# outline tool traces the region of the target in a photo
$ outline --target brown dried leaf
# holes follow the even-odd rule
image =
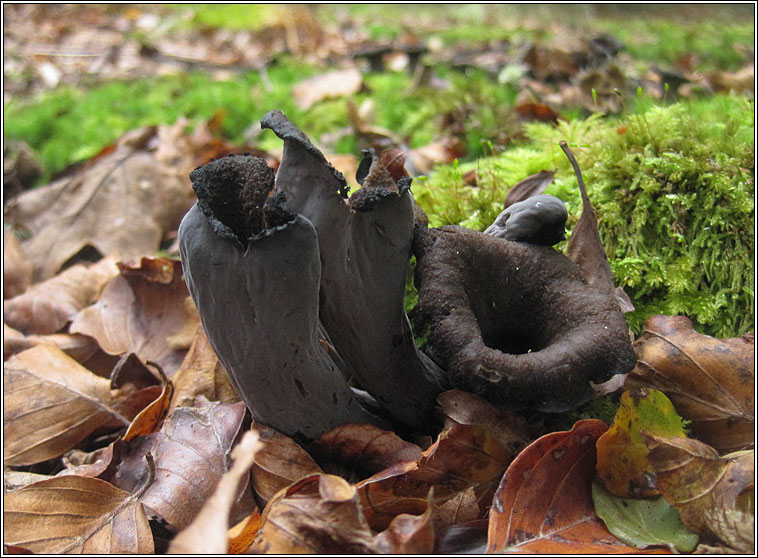
[[[139,502],[141,490],[131,494],[99,479],[69,475],[38,482],[6,495],[4,499],[3,537],[4,543],[16,545],[38,553],[124,554],[129,553],[150,554],[154,552],[153,538],[143,507]]]
[[[465,145],[456,137],[451,136],[418,148],[409,151],[406,162],[406,167],[409,168],[411,173],[415,175],[426,174],[431,171],[436,164],[448,164],[465,155]]]
[[[3,239],[3,297],[6,299],[15,297],[22,294],[30,287],[32,280],[33,267],[31,263],[24,254],[20,242],[11,229],[4,228]]]
[[[129,415],[124,396],[118,392],[112,392],[108,381],[95,375],[80,365],[56,347],[51,345],[40,345],[16,355],[6,362],[4,376],[4,456],[7,465],[23,465],[37,463],[60,455],[84,439],[97,429],[102,427],[115,428],[127,426],[133,415]]]
[[[248,480],[250,467],[252,466],[256,453],[261,447],[258,432],[248,430],[232,451],[233,464],[220,480],[213,494],[206,502],[193,522],[173,539],[168,550],[168,554],[224,554],[228,551],[227,533],[229,526],[229,514],[238,497],[240,484]]]
[[[324,100],[334,98],[352,95],[358,92],[363,84],[361,72],[355,68],[348,69],[333,71],[301,81],[294,87],[292,93],[295,104],[302,110],[307,110],[317,103]]]
[[[754,442],[754,340],[752,334],[739,338],[721,340],[697,333],[688,318],[681,316],[653,316],[645,322],[642,335],[634,342],[639,364],[628,376],[626,386],[650,386],[665,393],[683,418],[690,420],[693,433],[699,439],[722,452],[741,449]]]
[[[103,448],[100,448],[92,452],[86,452],[75,449],[68,452],[61,459],[65,469],[59,472],[56,476],[60,476],[73,475],[81,477],[87,477],[98,478],[102,476],[112,467],[116,465],[121,445],[120,439]]]
[[[180,220],[193,201],[189,180],[172,167],[158,162],[153,153],[146,150],[146,145],[155,135],[155,128],[145,128],[128,133],[119,140],[113,153],[103,156],[90,167],[52,184],[23,193],[9,203],[8,216],[15,224],[31,232],[32,237],[21,245],[34,265],[35,281],[44,280],[56,274],[64,263],[89,245],[104,255],[111,255],[122,260],[156,252],[166,231],[175,231]]]
[[[32,287],[21,295],[4,301],[4,318],[6,323],[26,334],[51,334],[59,331],[80,311],[96,301],[106,283],[119,274],[114,259],[106,258],[92,266],[76,265],[49,279]]]
[[[174,395],[172,399],[170,409],[172,410],[180,406],[191,406],[198,395],[202,395],[209,400],[225,403],[234,403],[241,400],[233,387],[226,372],[212,348],[202,327],[197,327],[195,338],[181,366],[172,379],[174,387]]]
[[[635,549],[622,543],[608,532],[603,523],[595,514],[591,492],[591,484],[595,471],[595,441],[608,428],[601,420],[585,419],[576,423],[571,431],[551,433],[541,437],[528,446],[512,463],[503,477],[494,499],[490,516],[487,553],[512,552],[550,554],[579,553],[583,554],[634,553]]]
[[[145,436],[157,430],[161,422],[166,415],[172,398],[173,390],[173,386],[160,368],[159,369],[162,385],[160,395],[156,398],[136,415],[127,429],[123,436],[123,441],[128,441],[138,436]]]
[[[469,488],[473,488],[479,513],[484,514],[488,508],[499,480],[518,450],[526,444],[524,421],[512,413],[497,410],[480,397],[457,390],[451,390],[440,395],[438,399],[446,416],[446,425],[436,441],[422,455],[417,461],[400,461],[356,485],[359,492],[366,516],[374,530],[384,530],[393,518],[400,513],[421,514],[425,508],[429,491],[433,489],[435,505],[440,505]]]
[[[670,438],[648,435],[649,460],[656,476],[656,485],[666,500],[679,511],[683,524],[699,534],[720,539],[727,545],[738,550],[745,551],[746,542],[743,534],[731,527],[739,513],[747,520],[754,523],[753,510],[748,513],[740,504],[740,496],[754,493],[754,450],[741,451],[722,457],[711,447],[697,440],[686,438]]]
[[[535,195],[541,194],[553,182],[556,171],[541,170],[540,172],[532,175],[519,181],[510,189],[506,197],[504,205],[504,209],[515,203],[523,200]]]
[[[227,535],[228,546],[227,551],[228,554],[240,554],[246,551],[252,544],[262,524],[262,516],[257,508],[253,513],[228,530]]]
[[[88,336],[76,334],[65,334],[35,335],[25,336],[4,323],[4,361],[13,355],[39,345],[51,345],[56,346],[69,356],[97,375],[104,377],[108,376],[117,362],[117,358],[103,352],[96,340]]]
[[[388,528],[376,537],[375,542],[378,553],[387,554],[409,554],[428,555],[434,552],[435,544],[435,531],[433,507],[430,503],[422,515],[411,515],[403,514],[395,517]]]
[[[405,441],[393,433],[368,424],[349,423],[338,427],[324,434],[317,440],[308,446],[309,453],[321,462],[326,460],[337,461],[345,467],[350,478],[362,478],[378,472],[400,461],[418,461],[422,455],[421,447]]]
[[[360,554],[377,553],[373,535],[361,511],[361,505],[355,488],[338,476],[315,474],[304,478],[276,495],[264,510],[262,527],[251,549],[252,553],[285,554],[313,553],[320,554]]]
[[[262,448],[258,451],[251,471],[252,483],[254,490],[264,505],[268,502],[280,491],[306,476],[323,472],[312,457],[290,438],[264,425],[257,424],[253,426],[260,434],[260,439],[263,444]]]
[[[588,284],[600,290],[614,292],[612,275],[605,251],[598,232],[595,211],[588,197],[583,179],[578,164],[566,142],[561,140],[560,145],[572,164],[577,178],[582,198],[582,213],[569,238],[565,254],[569,258],[579,266]]]
[[[158,473],[153,483],[147,488],[140,501],[164,519],[174,528],[183,529],[191,523],[215,488],[223,474],[228,470],[228,455],[240,429],[246,409],[242,403],[228,405],[208,401],[199,396],[197,407],[182,407],[174,410],[164,421],[160,431],[136,438],[124,445],[121,462],[112,480],[115,485],[131,492],[145,475],[144,457],[148,452],[153,455]],[[251,498],[243,495],[244,500],[239,505],[248,512],[253,506]]]
[[[162,258],[143,258],[138,262],[117,264],[122,273],[107,284],[97,303],[83,310],[75,317],[70,326],[70,333],[80,333],[94,337],[107,354],[118,355],[130,352],[136,353],[143,362],[152,361],[160,365],[170,378],[184,359],[184,351],[177,351],[170,346],[168,339],[182,329],[188,321],[193,321],[197,317],[188,314],[183,302],[189,295],[182,276],[181,265],[178,261]]]

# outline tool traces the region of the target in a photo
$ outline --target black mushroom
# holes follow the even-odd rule
[[[271,194],[274,176],[263,160],[248,156],[227,156],[197,168],[190,176],[199,201],[185,216],[179,229],[180,250],[185,278],[211,344],[228,373],[233,384],[256,420],[269,425],[299,440],[309,440],[345,422],[371,422],[378,425],[386,424],[363,408],[325,348],[318,315],[321,266],[316,230],[307,219],[287,210],[283,193]]]
[[[344,361],[350,376],[396,419],[416,430],[428,430],[431,425],[436,396],[445,388],[443,371],[426,355],[416,348],[409,320],[404,312],[404,292],[410,259],[414,225],[413,199],[410,193],[410,178],[401,178],[396,182],[378,158],[373,156],[361,188],[348,198],[346,180],[280,111],[271,111],[262,118],[262,126],[273,130],[284,142],[283,158],[276,176],[275,190],[285,193],[289,207],[312,222],[318,234],[322,266],[319,316],[337,351]]]
[[[519,242],[526,242],[546,246],[551,246],[565,239],[565,225],[568,214],[565,206],[559,198],[551,195],[539,194],[512,204],[502,211],[493,223],[484,232],[496,237]]]
[[[612,376],[628,372],[635,365],[635,357],[628,333],[628,326],[612,294],[589,286],[577,265],[551,247],[511,241],[456,226],[447,226],[437,229],[416,229],[414,252],[417,259],[415,279],[419,294],[419,304],[414,311],[414,321],[428,336],[428,352],[448,372],[450,381],[455,387],[478,394],[505,408],[561,412],[575,407],[594,396],[591,383],[602,383]]]

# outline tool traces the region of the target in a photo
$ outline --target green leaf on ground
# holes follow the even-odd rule
[[[597,482],[592,483],[592,494],[596,513],[604,522],[610,532],[628,545],[641,549],[651,546],[663,545],[680,552],[691,552],[697,544],[699,536],[684,526],[677,510],[669,505],[662,497],[652,500],[640,500],[620,498],[609,493]]]
[[[652,389],[641,389],[624,392],[614,422],[606,433],[597,440],[597,471],[605,486],[612,494],[623,497],[651,497],[660,494],[655,486],[655,478],[648,460],[648,451],[642,434],[643,430],[652,434],[670,437],[685,437],[682,420],[667,397],[662,392]]]

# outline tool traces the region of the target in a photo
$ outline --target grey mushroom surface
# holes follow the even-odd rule
[[[565,225],[568,214],[565,206],[561,200],[555,196],[544,194],[539,194],[512,204],[500,213],[494,222],[484,232],[490,235],[507,240],[547,246],[551,246],[565,239]]]

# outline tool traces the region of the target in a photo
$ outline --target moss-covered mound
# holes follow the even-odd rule
[[[413,189],[417,200],[429,214],[432,226],[454,223],[482,230],[497,217],[508,189],[518,180],[543,169],[559,169],[554,183],[545,191],[566,201],[572,227],[582,210],[575,178],[557,143],[567,139],[579,159],[599,221],[599,228],[617,283],[625,288],[637,309],[627,316],[635,332],[651,314],[680,314],[689,316],[701,332],[725,338],[754,329],[754,102],[732,97],[715,97],[708,100],[653,107],[617,121],[598,117],[552,126],[538,123],[526,127],[531,142],[479,163],[442,168],[427,180],[417,181]],[[467,186],[463,177],[472,169],[477,171],[478,185]]]

